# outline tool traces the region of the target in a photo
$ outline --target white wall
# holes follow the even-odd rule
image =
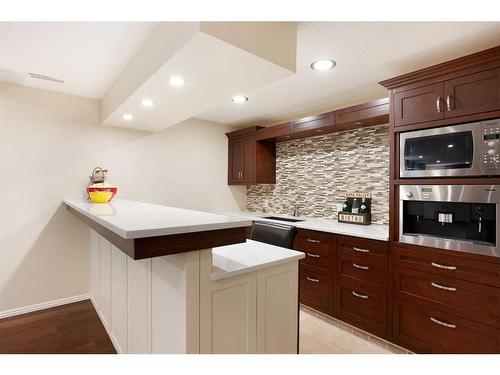
[[[169,205],[204,210],[230,210],[243,209],[246,205],[245,187],[227,187],[227,142],[224,133],[230,129],[222,125],[203,121],[191,120],[156,134],[99,126],[99,103],[94,100],[72,96],[0,82],[0,312],[26,306],[88,293],[89,281],[89,234],[86,226],[68,212],[61,204],[63,198],[84,197],[89,174],[96,165],[109,169],[109,181],[119,186],[118,197],[149,201]]]

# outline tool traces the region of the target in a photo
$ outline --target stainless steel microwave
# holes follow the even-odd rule
[[[500,175],[500,119],[485,121],[408,132],[400,134],[400,178],[436,177],[477,176]]]

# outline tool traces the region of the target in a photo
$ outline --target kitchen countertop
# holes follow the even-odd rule
[[[305,257],[305,253],[251,240],[248,240],[244,243],[212,248],[212,272],[211,276],[213,280],[219,280],[285,263],[301,259]]]
[[[249,211],[238,211],[236,212],[224,212],[223,214],[231,216],[249,219],[255,221],[264,221],[277,223],[294,226],[301,229],[306,229],[337,234],[384,241],[388,241],[389,237],[389,226],[381,224],[360,225],[354,224],[340,223],[336,220],[320,218],[300,217],[293,217],[290,215],[266,213]],[[263,219],[267,216],[273,216],[303,220],[299,222],[290,222],[268,219]]]
[[[250,226],[252,223],[248,218],[231,216],[177,208],[142,202],[122,199],[115,199],[106,204],[96,204],[89,201],[81,200],[64,200],[65,204],[99,224],[125,239],[132,239],[215,230]]]

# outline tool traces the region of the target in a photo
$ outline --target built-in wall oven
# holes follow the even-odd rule
[[[492,185],[430,185],[408,186],[400,185],[399,242],[485,255],[500,257],[499,239],[500,225],[500,186]]]
[[[471,123],[400,133],[400,178],[475,176],[500,175],[500,119]]]

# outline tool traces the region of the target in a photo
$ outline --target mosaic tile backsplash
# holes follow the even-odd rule
[[[293,202],[298,202],[300,216],[312,217],[337,218],[337,204],[342,203],[347,191],[366,191],[372,193],[372,223],[388,224],[389,183],[389,133],[388,126],[382,125],[349,131],[277,143],[277,183],[273,185],[248,185],[247,190],[247,209],[253,211],[262,211],[283,214],[291,214]]]

